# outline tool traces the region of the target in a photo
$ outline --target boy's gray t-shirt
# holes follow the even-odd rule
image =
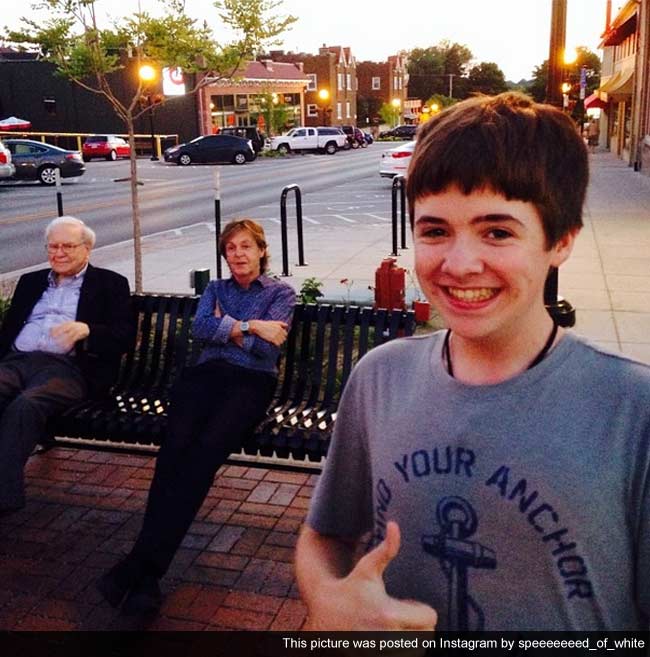
[[[355,369],[343,395],[326,466],[315,491],[307,523],[321,534],[351,538],[372,531],[374,544],[383,538],[387,520],[396,520],[401,528],[402,548],[384,575],[388,592],[395,597],[419,599],[437,610],[440,630],[616,630],[647,629],[650,612],[650,444],[650,367],[604,352],[568,332],[539,365],[503,383],[470,387],[449,376],[442,362],[443,333],[428,336],[398,340],[369,352]]]

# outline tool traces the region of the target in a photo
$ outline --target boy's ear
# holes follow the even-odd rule
[[[558,267],[568,259],[572,251],[576,237],[577,237],[580,229],[576,228],[560,238],[556,244],[555,243],[551,249],[552,255],[551,266]]]

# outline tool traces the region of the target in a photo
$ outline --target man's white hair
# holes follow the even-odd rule
[[[72,216],[62,216],[54,219],[49,223],[45,230],[45,237],[47,241],[52,230],[58,226],[65,225],[79,226],[82,230],[82,237],[83,241],[88,247],[93,248],[96,241],[96,233],[81,220]]]

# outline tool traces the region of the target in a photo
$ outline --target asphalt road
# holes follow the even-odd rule
[[[229,165],[198,165],[184,167],[141,159],[138,163],[138,176],[143,185],[139,187],[143,234],[148,235],[162,231],[214,221],[214,172],[218,167],[221,178],[221,206],[223,219],[245,214],[247,210],[270,204],[279,204],[281,192],[285,185],[298,183],[303,194],[331,189],[355,181],[379,184],[378,167],[382,151],[391,145],[373,144],[369,148],[337,153],[332,156],[314,154],[294,155],[284,158],[259,158],[254,162],[243,166]],[[129,161],[93,161],[88,163],[85,175],[77,179],[62,181],[64,212],[77,216],[91,224],[98,234],[98,247],[129,239],[132,235],[130,183],[119,180],[129,177]],[[0,275],[44,262],[43,229],[56,214],[56,189],[29,182],[0,182]]]

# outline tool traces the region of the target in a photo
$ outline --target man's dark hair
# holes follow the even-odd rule
[[[268,251],[267,244],[263,227],[257,222],[251,219],[245,219],[231,220],[223,229],[219,237],[219,250],[221,255],[226,259],[226,249],[227,243],[237,232],[246,231],[250,233],[259,248],[264,250],[264,254],[260,260],[260,271],[262,274],[266,272],[269,264],[270,257]]]
[[[520,93],[508,92],[495,96],[479,96],[460,102],[435,116],[418,129],[416,147],[409,169],[406,189],[410,210],[410,220],[413,227],[415,201],[427,195],[441,192],[455,185],[465,194],[485,188],[504,195],[508,200],[518,200],[532,203],[540,213],[548,249],[568,233],[582,227],[582,212],[588,180],[588,157],[587,150],[571,119],[560,110],[549,105],[535,103],[530,97]]]

